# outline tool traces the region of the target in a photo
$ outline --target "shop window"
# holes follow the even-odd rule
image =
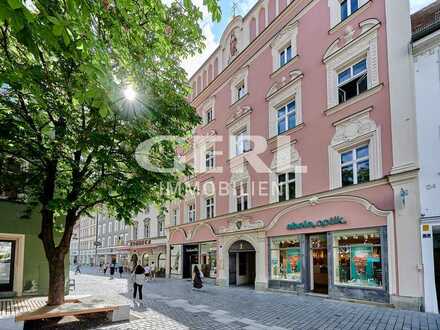
[[[281,67],[288,63],[293,58],[292,54],[293,54],[292,50],[292,46],[289,44],[288,46],[283,49],[279,52],[279,66]]]
[[[278,134],[280,134],[286,131],[295,127],[296,125],[296,106],[295,101],[291,101],[277,110],[277,120]]]
[[[288,200],[296,198],[295,197],[296,183],[295,176],[295,172],[290,172],[286,173],[278,174],[278,201],[280,202]]]
[[[346,186],[368,182],[370,179],[370,177],[369,146],[365,145],[354,149],[341,154],[341,170],[342,186]]]
[[[196,213],[195,208],[195,203],[191,203],[193,204],[189,204],[187,209],[188,215],[187,213],[188,219],[188,223],[192,223],[195,222]]]
[[[359,6],[359,0],[342,0],[340,3],[340,11],[341,21],[345,20],[346,19],[352,14],[358,10]]]
[[[209,219],[215,217],[215,210],[214,197],[209,197],[205,199],[205,206],[206,218]]]
[[[339,103],[343,103],[352,98],[359,95],[364,92],[368,89],[367,76],[367,63],[366,59],[364,59],[338,73],[338,87]]]
[[[381,243],[379,230],[369,230],[360,232],[350,232],[346,233],[342,232],[334,233],[335,279],[335,284],[363,287],[383,287]]]
[[[171,274],[180,275],[182,274],[181,263],[181,246],[179,245],[171,245],[170,248],[170,270]]]
[[[207,150],[205,156],[205,162],[206,170],[212,170],[215,166],[215,155],[214,150],[215,149],[211,148]]]
[[[209,243],[204,243],[200,244],[200,262],[201,270],[204,276],[204,277],[215,278],[216,278],[216,244],[215,242],[211,242]]]
[[[236,211],[238,212],[243,211],[248,209],[248,190],[247,183],[241,183],[236,185],[235,191],[236,199]]]
[[[302,259],[300,245],[300,241],[298,236],[291,236],[287,237],[271,239],[270,247],[271,261],[271,280],[280,280],[301,281]]]

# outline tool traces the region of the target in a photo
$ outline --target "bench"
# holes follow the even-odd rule
[[[53,318],[59,318],[71,316],[78,316],[97,313],[106,313],[108,319],[112,322],[126,321],[129,320],[130,308],[129,302],[125,297],[119,296],[90,296],[68,301],[59,306],[43,306],[33,311],[20,314],[15,317],[16,322],[21,322]]]

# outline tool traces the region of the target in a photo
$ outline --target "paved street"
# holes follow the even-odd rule
[[[153,282],[149,282],[143,287],[145,307],[133,306],[133,319],[130,323],[111,326],[104,329],[250,329],[404,329],[440,329],[440,316],[431,314],[404,311],[336,301],[314,297],[271,292],[259,293],[249,289],[221,288],[208,285],[203,292],[192,291],[190,281],[157,279]],[[84,274],[72,277],[76,279],[76,294],[89,294],[116,293],[130,295],[126,279],[118,279],[110,280],[102,275],[92,274]]]

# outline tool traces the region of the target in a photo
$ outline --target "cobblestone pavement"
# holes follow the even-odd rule
[[[132,305],[132,322],[109,326],[102,329],[120,330],[131,329],[244,329],[248,330],[273,329],[401,329],[440,329],[440,316],[435,314],[411,312],[360,304],[336,301],[315,297],[271,292],[259,293],[250,289],[236,288],[224,288],[208,285],[201,291],[192,290],[190,281],[157,279],[144,285],[144,306]],[[76,294],[115,293],[131,296],[127,279],[118,279],[110,280],[102,275],[83,274],[71,277],[76,279]]]

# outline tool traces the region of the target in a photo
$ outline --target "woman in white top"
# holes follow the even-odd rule
[[[142,299],[142,292],[143,286],[145,279],[145,272],[144,268],[140,265],[137,265],[135,269],[132,274],[133,285],[134,289],[133,296],[134,301],[136,299],[137,291],[139,291],[139,299],[141,302],[141,304],[143,304]]]

